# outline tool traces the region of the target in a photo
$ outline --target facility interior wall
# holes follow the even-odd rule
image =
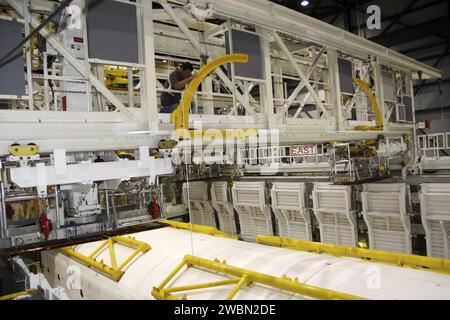
[[[431,121],[431,129],[425,129],[424,132],[428,134],[433,133],[450,132],[450,56],[444,57],[438,66],[443,72],[441,87],[440,91],[437,80],[430,80],[425,82],[425,85],[415,97],[416,115],[416,121],[421,122],[427,120]],[[420,82],[416,80],[415,85],[416,90],[420,86]],[[431,64],[435,63],[434,59],[433,61],[424,61]],[[442,91],[442,98],[440,94]]]

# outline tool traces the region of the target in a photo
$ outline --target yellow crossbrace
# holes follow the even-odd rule
[[[131,237],[115,236],[108,239],[101,243],[92,253],[87,256],[80,253],[75,250],[75,247],[69,247],[61,249],[63,253],[94,270],[115,281],[118,283],[124,274],[123,269],[140,253],[144,254],[152,249],[151,246],[146,243],[139,241]],[[128,257],[117,267],[117,263],[114,245],[117,244],[135,249],[133,253]],[[106,265],[103,260],[99,261],[96,260],[97,256],[108,246],[111,262],[111,266]]]
[[[194,232],[225,238],[233,239],[237,240],[238,238],[235,236],[231,236],[213,227],[194,224],[175,221],[169,220],[162,220],[164,221],[160,221],[160,222],[168,225],[174,228],[178,229],[182,229]]]
[[[23,291],[11,294],[3,296],[0,297],[0,301],[7,300],[12,300],[19,297],[25,296],[35,291],[37,291],[37,289],[33,289],[35,288],[31,289],[30,289]]]
[[[228,54],[220,57],[210,62],[206,65],[201,68],[198,73],[196,77],[190,82],[185,91],[182,99],[178,107],[174,111],[171,115],[170,121],[175,124],[175,130],[182,129],[187,130],[189,125],[189,112],[192,100],[195,95],[195,93],[202,82],[207,76],[217,68],[225,64],[230,63],[248,63],[248,55],[244,54]]]
[[[375,262],[384,263],[442,273],[446,274],[450,274],[450,260],[446,259],[434,258],[421,256],[381,251],[377,250],[357,248],[340,245],[312,242],[301,240],[262,235],[258,235],[256,239],[256,243],[309,252],[330,254],[336,256],[341,256],[365,259]]]
[[[262,285],[316,299],[333,300],[362,300],[363,298],[318,287],[300,283],[297,278],[291,279],[285,276],[281,277],[276,277],[269,275],[228,265],[225,261],[221,262],[217,259],[213,261],[189,255],[186,255],[183,260],[165,279],[158,287],[154,287],[151,293],[155,299],[164,300],[183,300],[187,299],[186,293],[180,297],[174,295],[173,293],[230,285],[234,284],[234,287],[227,296],[225,300],[232,300],[244,285],[250,286],[255,283]],[[226,280],[206,283],[188,285],[176,287],[166,287],[169,283],[185,266],[188,268],[195,267],[222,274],[231,278]]]

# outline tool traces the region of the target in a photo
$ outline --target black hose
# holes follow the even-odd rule
[[[45,27],[48,22],[58,15],[70,4],[72,0],[64,0],[47,18],[42,21],[36,29],[35,29],[17,45],[12,49],[4,56],[0,59],[0,69],[4,65],[10,61],[7,59],[25,44],[34,36],[44,27]]]

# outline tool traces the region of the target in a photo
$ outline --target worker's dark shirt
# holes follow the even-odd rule
[[[163,107],[168,106],[179,103],[181,99],[181,94],[176,92],[163,92],[161,96],[161,104]],[[173,87],[179,82],[184,80],[184,79],[180,71],[177,70],[172,72],[169,76],[169,81],[167,81],[164,87],[166,89],[170,88],[175,91],[177,91],[177,90]],[[184,90],[184,88],[181,89],[180,91]]]

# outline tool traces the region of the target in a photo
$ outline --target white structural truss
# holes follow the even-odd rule
[[[352,207],[351,190],[350,186],[333,185],[328,183],[315,183],[313,193],[313,205],[314,213],[319,223],[321,242],[328,243],[351,246],[356,247],[358,242],[355,212]]]
[[[427,247],[427,254],[429,257],[444,258],[450,258],[450,184],[421,184],[420,199],[422,222],[425,230]]]
[[[272,208],[277,220],[278,232],[280,237],[284,237],[310,241],[312,240],[311,225],[311,219],[309,211],[307,208],[305,194],[305,183],[273,183],[271,192]]]
[[[211,200],[212,204],[218,215],[219,222],[219,226],[220,230],[230,235],[237,235],[236,221],[235,218],[232,200],[227,181],[223,181],[212,182],[211,191]]]
[[[216,227],[216,223],[214,213],[214,209],[209,199],[208,194],[208,186],[207,182],[188,182],[183,185],[183,200],[185,205],[189,211],[191,223]]]
[[[263,235],[273,235],[273,230],[270,207],[266,204],[265,187],[265,182],[235,182],[232,188],[233,202],[234,207],[238,214],[241,231],[241,237],[247,241],[256,241],[256,236],[260,234]]]
[[[361,194],[363,214],[364,219],[368,227],[369,245],[370,249],[411,254],[412,250],[411,239],[411,227],[410,218],[408,213],[409,203],[409,193],[406,184],[401,184],[390,183],[388,184],[367,184],[363,186],[363,191]]]

